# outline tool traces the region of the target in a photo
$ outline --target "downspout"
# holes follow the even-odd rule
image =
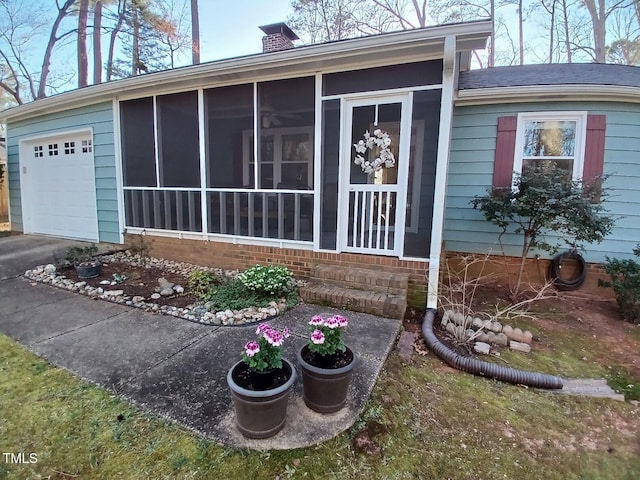
[[[506,367],[458,354],[439,341],[433,332],[433,325],[437,312],[433,309],[428,309],[425,315],[422,326],[422,334],[427,347],[446,363],[450,366],[468,373],[514,384],[537,388],[552,389],[563,389],[563,379],[556,376]]]
[[[440,126],[438,142],[431,243],[428,277],[427,309],[422,326],[422,334],[427,347],[446,363],[452,367],[469,373],[515,384],[525,385],[531,387],[551,389],[562,389],[563,380],[555,376],[505,367],[458,354],[439,341],[433,332],[433,324],[436,317],[440,268],[440,261],[442,250],[447,181],[453,113],[453,103],[456,84],[457,57],[455,36],[451,35],[445,38],[444,51]]]
[[[442,87],[440,116],[435,181],[430,253],[429,258],[427,294],[427,309],[436,309],[437,305],[440,267],[440,260],[442,249],[447,182],[453,112],[453,104],[457,64],[456,45],[456,38],[453,34],[445,37],[444,49]]]

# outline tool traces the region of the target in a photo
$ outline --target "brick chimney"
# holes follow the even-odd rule
[[[283,22],[258,27],[266,34],[262,39],[264,53],[285,50],[294,48],[293,41],[300,38]]]

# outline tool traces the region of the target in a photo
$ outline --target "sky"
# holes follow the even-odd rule
[[[293,11],[290,5],[290,0],[199,0],[200,31],[201,39],[201,61],[208,61],[262,52],[262,39],[264,35],[258,26],[287,21],[285,20]]]

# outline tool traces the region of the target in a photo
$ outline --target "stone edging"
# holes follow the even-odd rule
[[[24,275],[27,279],[88,296],[92,298],[108,301],[140,309],[149,312],[168,315],[198,323],[210,325],[243,325],[260,321],[266,321],[286,310],[286,301],[281,298],[279,303],[271,302],[269,307],[250,307],[241,310],[212,312],[207,309],[205,304],[196,303],[182,308],[157,304],[151,299],[145,299],[141,297],[130,297],[126,295],[119,289],[107,289],[110,285],[102,287],[92,287],[83,281],[75,282],[60,273],[54,264],[38,266],[26,271]],[[104,255],[97,258],[103,263],[127,263],[133,266],[156,267],[168,272],[175,273],[187,276],[194,270],[200,270],[212,272],[221,279],[232,278],[238,275],[239,271],[198,266],[184,262],[178,262],[150,257],[144,257],[126,252],[118,252],[113,254]]]

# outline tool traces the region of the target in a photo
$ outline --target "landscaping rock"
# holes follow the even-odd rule
[[[488,328],[491,331],[497,334],[501,333],[503,328],[501,324],[499,322],[495,321],[493,322],[491,322]]]
[[[161,298],[161,294],[159,293],[154,293],[151,295],[151,299],[156,300],[157,300]]]
[[[526,353],[528,353],[531,351],[531,347],[529,344],[515,341],[511,340],[509,343],[509,347],[511,350],[518,351]]]
[[[56,266],[52,264],[47,264],[43,269],[44,273],[51,274],[56,272]]]
[[[503,346],[507,346],[509,342],[509,340],[505,334],[501,332],[501,333],[496,334],[494,338],[493,343]]]
[[[417,334],[412,332],[405,331],[401,333],[400,338],[397,345],[398,353],[401,359],[406,363],[410,363],[412,356],[413,350],[413,346],[418,336]]]
[[[104,292],[104,296],[109,297],[119,297],[124,295],[124,291],[122,290],[110,290]]]
[[[158,282],[159,286],[157,290],[159,291],[167,289],[173,289],[173,288],[175,284],[165,279],[167,278],[162,277],[158,279]]]
[[[184,293],[184,287],[183,287],[180,285],[175,285],[173,288],[173,291],[174,289],[175,293],[180,294]]]
[[[479,342],[485,343],[489,343],[489,336],[486,332],[482,332],[484,333],[481,333],[476,337]]]
[[[512,339],[513,337],[513,328],[509,325],[504,325],[502,331],[509,339]]]
[[[453,319],[453,320],[456,324],[456,325],[460,326],[464,325],[465,321],[465,317],[462,313],[458,312],[454,314]]]
[[[145,301],[145,297],[141,296],[134,296],[132,299],[132,301],[134,304],[141,303]]]
[[[472,320],[471,324],[474,329],[479,329],[483,327],[483,322],[480,318],[476,317]]]
[[[101,282],[100,280],[100,285],[111,285],[111,281],[109,280],[102,280]]]
[[[161,296],[171,296],[175,293],[174,292],[173,288],[164,288],[159,292]]]
[[[491,346],[487,343],[481,342],[475,342],[474,347],[474,351],[478,352],[476,353],[489,354]]]

